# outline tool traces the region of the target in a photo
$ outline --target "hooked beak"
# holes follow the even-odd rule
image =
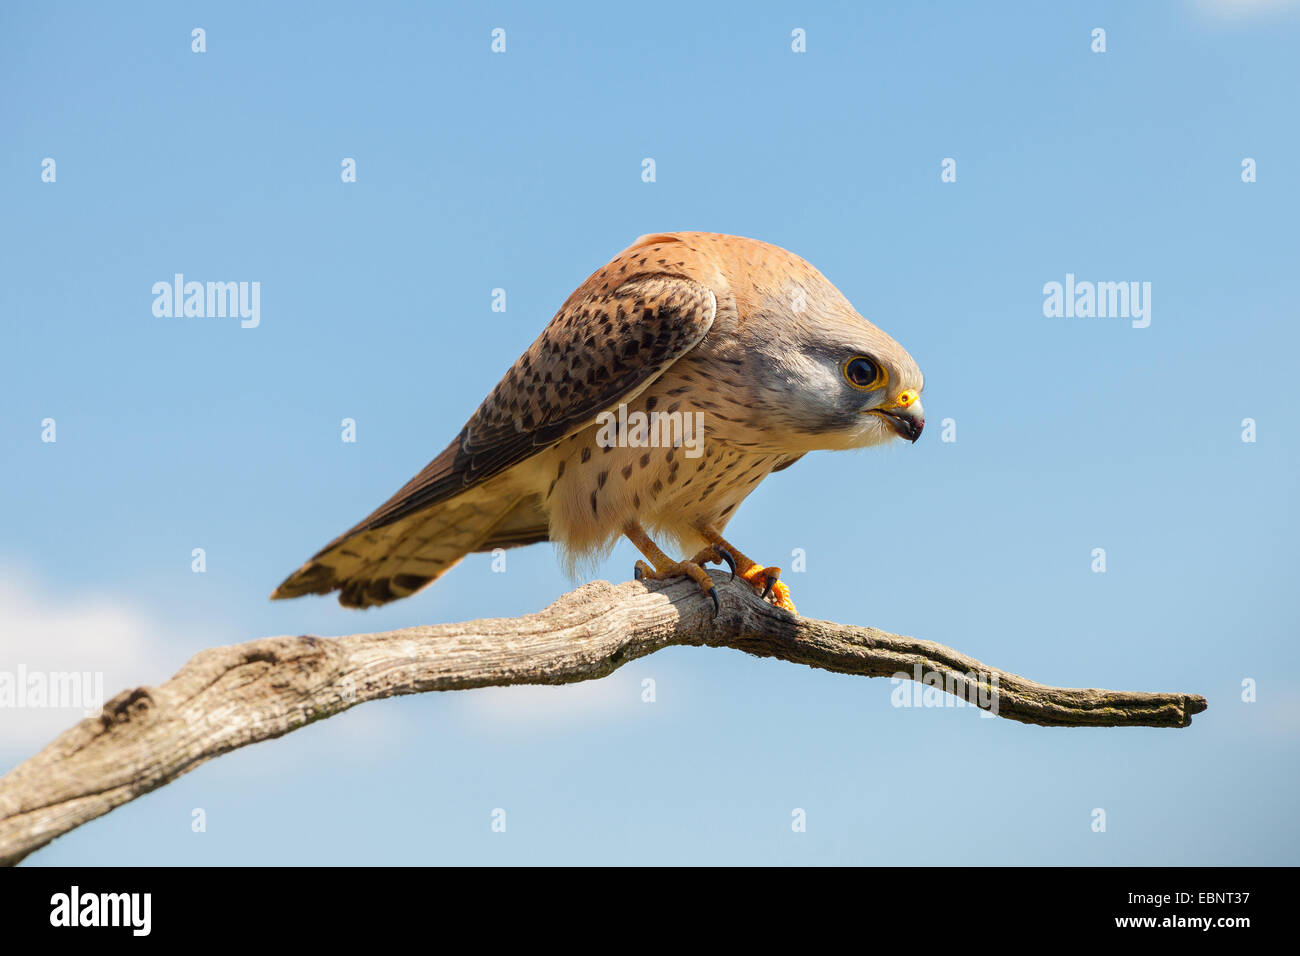
[[[925,422],[922,406],[915,393],[905,392],[899,400],[887,406],[871,409],[872,412],[886,419],[895,433],[911,442],[915,443],[922,433]]]

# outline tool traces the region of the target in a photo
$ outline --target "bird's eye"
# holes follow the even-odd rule
[[[856,388],[864,390],[873,390],[884,385],[887,379],[882,369],[870,358],[863,356],[858,356],[848,361],[844,367],[844,374],[849,383]]]

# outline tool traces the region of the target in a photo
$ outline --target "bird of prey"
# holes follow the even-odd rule
[[[635,565],[638,579],[691,576],[718,606],[718,596],[704,563],[725,563],[773,604],[795,611],[779,569],[753,562],[721,536],[737,508],[767,475],[788,467],[811,450],[869,447],[899,437],[915,442],[925,425],[920,398],[924,379],[912,358],[894,339],[859,315],[841,293],[809,262],[779,247],[748,238],[697,232],[644,235],[589,277],[566,301],[532,345],[510,368],[447,448],[371,515],[329,544],[280,585],[272,599],[338,592],[340,605],[365,608],[406,597],[436,580],[467,554],[553,540],[569,561],[601,554],[625,534],[646,558]],[[650,535],[673,542],[687,560],[672,560]]]

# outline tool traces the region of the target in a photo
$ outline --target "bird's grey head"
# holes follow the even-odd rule
[[[914,443],[920,436],[925,422],[920,396],[925,381],[913,358],[894,339],[859,315],[828,281],[823,288],[790,287],[786,301],[768,301],[766,321],[753,324],[750,347],[758,353],[763,369],[758,370],[760,402],[806,450],[859,448],[883,443],[899,436]]]

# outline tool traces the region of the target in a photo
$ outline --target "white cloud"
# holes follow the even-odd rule
[[[46,591],[10,568],[0,575],[0,752],[20,760],[32,755],[63,731],[102,705],[99,694],[106,700],[127,687],[158,683],[168,678],[179,666],[174,647],[166,650],[168,641],[159,627],[139,611],[113,598],[86,596],[70,601]],[[49,706],[58,700],[34,707],[35,685],[58,688],[51,674],[73,674],[84,675],[69,686],[76,688],[74,706]]]

